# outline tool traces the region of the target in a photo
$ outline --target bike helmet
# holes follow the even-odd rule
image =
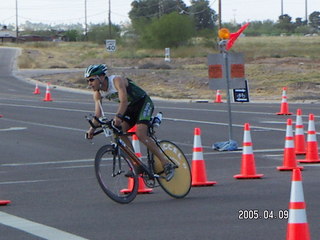
[[[98,65],[92,65],[88,66],[86,70],[85,69],[84,77],[87,78],[92,76],[104,74],[105,75],[107,71],[107,66],[104,64],[100,64]]]

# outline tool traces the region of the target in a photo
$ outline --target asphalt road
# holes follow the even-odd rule
[[[140,195],[129,205],[120,205],[109,200],[100,189],[94,176],[93,161],[95,153],[106,141],[102,136],[98,136],[91,143],[83,138],[88,125],[83,116],[93,112],[92,95],[66,91],[58,87],[51,89],[52,102],[43,102],[45,88],[41,86],[41,95],[33,95],[35,85],[21,80],[13,75],[15,50],[0,48],[0,195],[0,199],[12,200],[10,205],[0,207],[0,225],[1,239],[11,240],[60,239],[122,240],[137,239],[188,239],[239,239],[244,240],[285,239],[288,221],[283,214],[288,208],[290,198],[291,172],[280,172],[275,168],[282,165],[286,123],[287,117],[295,120],[295,116],[279,116],[274,113],[279,111],[280,103],[254,103],[232,104],[232,131],[233,137],[241,147],[243,139],[243,123],[250,123],[252,140],[257,173],[265,174],[262,179],[237,180],[232,177],[240,172],[242,151],[224,152],[213,151],[212,143],[228,140],[228,116],[226,104],[155,101],[156,111],[164,112],[164,120],[158,134],[159,138],[173,140],[182,148],[191,164],[192,159],[193,131],[195,127],[200,127],[207,176],[208,180],[219,182],[214,187],[192,187],[189,195],[184,199],[178,200],[172,198],[159,188],[154,189],[152,194]],[[304,165],[303,178],[303,190],[307,208],[307,218],[312,239],[318,239],[320,235],[319,221],[319,178],[320,164]],[[309,112],[315,114],[316,120],[315,129],[319,129],[320,108],[318,104],[291,104],[289,95],[290,110],[295,113],[297,108],[302,108],[304,127],[306,132]],[[261,219],[244,219],[244,214],[257,211]],[[107,113],[111,115],[116,108],[115,104],[109,103],[104,106]],[[277,218],[269,217],[273,213]]]

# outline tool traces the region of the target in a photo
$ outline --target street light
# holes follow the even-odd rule
[[[87,25],[87,0],[85,0],[85,40],[87,40],[87,30],[88,32]]]
[[[17,0],[16,1],[16,42],[18,43],[19,34],[18,21],[18,4]]]

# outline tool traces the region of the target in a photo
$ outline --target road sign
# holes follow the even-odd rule
[[[115,52],[116,50],[116,40],[112,39],[104,41],[106,42],[106,50],[109,52]]]
[[[248,83],[246,79],[245,81],[245,88],[237,88],[233,89],[233,92],[234,102],[249,102],[249,94]]]
[[[171,61],[170,58],[170,48],[165,48],[165,60],[166,62],[170,62]]]
[[[226,64],[223,54],[208,54],[208,60],[209,88],[214,90],[225,89],[227,88],[227,73],[229,77],[229,89],[240,88],[245,88],[245,77],[244,58],[242,53],[228,53],[228,67]],[[228,73],[225,72],[228,71]]]

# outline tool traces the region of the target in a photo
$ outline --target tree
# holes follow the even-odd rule
[[[205,29],[213,29],[215,25],[216,19],[217,21],[217,16],[214,10],[210,8],[209,4],[211,3],[207,0],[192,0],[191,3],[191,7],[189,8],[189,12],[192,16],[194,20],[196,29],[198,31]]]
[[[246,29],[244,34],[249,36],[253,36],[270,35],[274,35],[274,27],[275,23],[273,21],[269,20],[265,20],[263,21],[251,21],[249,27]],[[232,30],[233,32],[240,28],[240,26],[237,26],[237,28],[233,28]],[[233,23],[232,26],[234,26]]]
[[[320,13],[319,11],[315,11],[309,15],[309,25],[313,28],[318,31],[320,30]]]
[[[65,32],[65,36],[67,41],[77,41],[81,40],[82,36],[80,32],[74,29],[72,30],[68,30]]]
[[[89,41],[95,42],[101,44],[103,44],[105,40],[109,38],[109,26],[105,24],[96,24],[94,25],[90,25],[89,28],[88,34],[87,36]],[[114,39],[119,39],[120,35],[120,27],[117,25],[112,25],[111,28],[111,32]]]
[[[285,15],[280,15],[279,18],[278,22],[277,27],[278,28],[284,33],[292,33],[294,31],[295,27],[293,23],[291,22],[292,18],[287,14],[283,14]]]
[[[301,19],[303,18],[299,17],[297,18],[296,18],[295,22],[295,26],[298,27],[303,26],[301,25],[305,25],[305,22]]]
[[[140,18],[144,18],[150,21],[155,17],[159,18],[164,15],[173,12],[178,12],[182,10],[186,10],[187,8],[185,4],[182,0],[136,0],[131,3],[131,9],[129,13],[129,17],[133,23],[134,22]]]
[[[156,48],[173,47],[178,47],[178,46],[186,43],[194,34],[194,27],[192,19],[188,16],[179,14],[175,12],[162,16],[160,19],[154,19],[152,23],[148,25],[145,32],[142,37],[143,37],[143,45]]]
[[[129,13],[129,17],[134,28],[138,34],[142,34],[145,30],[145,27],[153,21],[153,19],[162,17],[163,15],[175,12],[185,11],[187,8],[185,4],[182,0],[136,0],[131,3],[131,9]]]

